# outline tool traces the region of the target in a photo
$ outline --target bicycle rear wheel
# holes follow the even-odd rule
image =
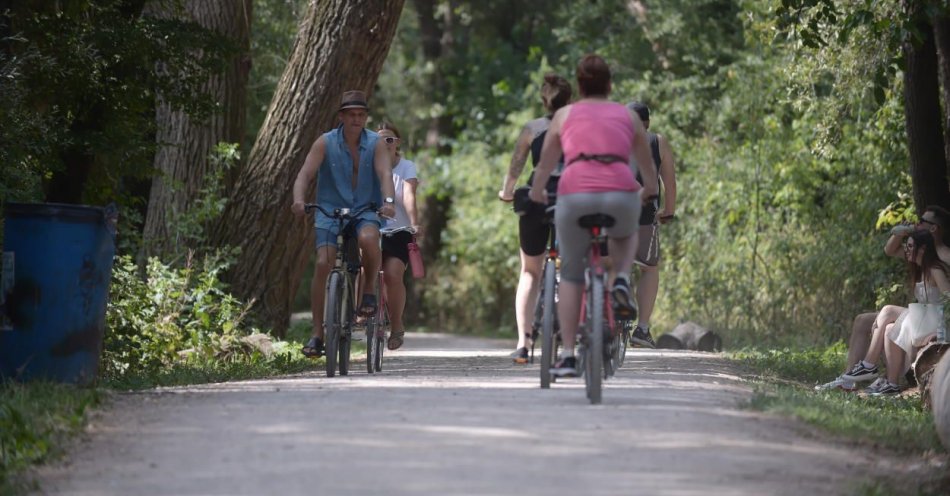
[[[541,343],[540,382],[542,390],[549,388],[553,378],[550,369],[553,364],[555,356],[556,338],[555,334],[556,316],[555,300],[556,288],[556,268],[553,260],[547,260],[544,267],[542,293],[540,297],[542,315],[541,320],[542,324]]]
[[[588,300],[590,305],[588,314],[587,339],[585,366],[585,383],[587,394],[591,404],[601,404],[604,372],[604,341],[605,327],[604,314],[605,306],[603,277],[595,276],[591,279],[590,293]]]
[[[325,298],[324,313],[325,368],[327,377],[334,377],[336,372],[338,351],[342,325],[340,315],[343,303],[341,299],[343,295],[342,275],[334,270],[329,276]]]

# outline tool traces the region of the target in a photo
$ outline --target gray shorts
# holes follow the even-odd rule
[[[577,283],[583,283],[587,255],[590,245],[590,232],[578,225],[578,219],[583,216],[597,213],[610,214],[615,220],[615,225],[607,230],[608,236],[617,239],[622,239],[636,234],[639,227],[639,220],[641,205],[639,192],[628,192],[615,191],[596,193],[577,193],[558,196],[555,212],[555,223],[561,260],[561,280]]]
[[[639,225],[638,250],[635,260],[636,263],[643,266],[653,267],[657,266],[660,259],[659,224],[655,223],[650,225]]]

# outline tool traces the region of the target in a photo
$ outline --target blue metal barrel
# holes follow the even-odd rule
[[[105,326],[105,316],[113,261],[116,214],[113,206],[104,208],[73,205],[7,203],[4,208],[3,268],[0,325],[0,376],[20,380],[41,379],[82,384],[92,383],[97,376]]]

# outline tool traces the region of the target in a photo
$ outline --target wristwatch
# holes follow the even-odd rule
[[[394,204],[395,201],[393,197],[385,197],[383,201],[387,204]]]

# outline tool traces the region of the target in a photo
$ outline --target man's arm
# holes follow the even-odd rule
[[[383,198],[395,198],[394,185],[392,174],[392,166],[389,152],[386,148],[383,139],[377,140],[374,156],[374,169],[379,179]],[[395,214],[394,204],[385,203],[380,208],[380,214],[386,217],[392,218]]]
[[[519,136],[510,163],[509,168],[503,183],[503,187],[498,194],[500,200],[509,202],[513,200],[513,193],[515,185],[522,172],[531,148],[531,143],[532,133],[526,124]]]
[[[661,162],[659,174],[663,184],[663,205],[662,209],[658,214],[658,218],[672,218],[675,212],[676,192],[675,161],[672,149],[669,143],[663,136],[657,135],[660,152]]]
[[[644,182],[640,200],[645,201],[658,194],[658,176],[651,152],[647,133],[642,121],[637,113],[631,110],[630,113],[634,127],[633,160],[635,163],[630,166],[636,165]]]
[[[293,188],[293,199],[292,210],[295,215],[304,215],[305,211],[304,207],[308,186],[313,183],[325,156],[326,148],[325,138],[321,135],[313,144],[296,178]]]

